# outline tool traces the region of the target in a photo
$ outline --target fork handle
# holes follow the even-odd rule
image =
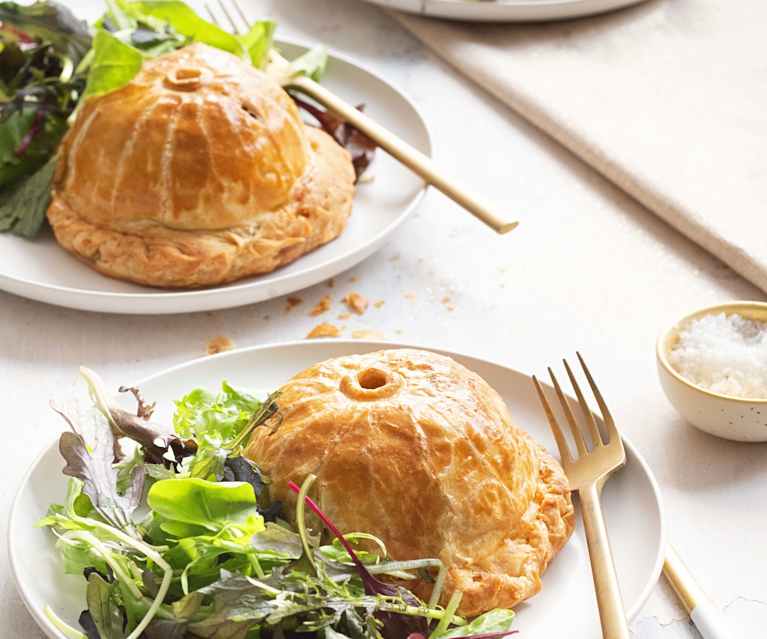
[[[579,494],[586,537],[591,564],[594,584],[604,639],[630,639],[630,634],[610,548],[608,536],[600,502],[599,490],[595,483],[580,489]]]
[[[298,76],[290,80],[290,85],[303,91],[361,131],[388,153],[406,166],[428,183],[432,185],[499,234],[507,233],[516,227],[518,223],[503,219],[493,213],[490,207],[476,198],[462,187],[446,177],[441,173],[431,159],[382,126],[353,106],[349,104],[318,83],[305,76]]]

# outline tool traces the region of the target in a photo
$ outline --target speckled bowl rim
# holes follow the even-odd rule
[[[672,337],[676,335],[685,324],[705,316],[720,313],[736,313],[740,314],[747,313],[749,309],[761,309],[767,317],[767,303],[763,302],[745,300],[726,303],[700,309],[685,316],[676,322],[672,326],[661,332],[656,345],[656,354],[658,362],[671,376],[684,385],[700,393],[718,399],[743,404],[767,404],[767,398],[762,399],[756,398],[746,398],[718,393],[707,389],[695,384],[678,373],[670,363],[667,357],[669,349],[665,347]]]

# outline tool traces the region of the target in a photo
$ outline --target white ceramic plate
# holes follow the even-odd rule
[[[358,186],[349,223],[342,236],[270,274],[245,279],[228,285],[192,291],[164,291],[120,281],[103,276],[84,265],[57,245],[51,233],[31,241],[0,233],[0,289],[42,302],[83,310],[128,314],[165,314],[223,309],[266,300],[311,286],[354,266],[380,248],[416,207],[425,190],[424,182],[379,149],[372,168],[376,179]],[[431,155],[431,141],[425,122],[411,101],[379,76],[343,56],[335,54],[331,57],[323,84],[353,104],[364,103],[370,115],[427,155]],[[278,47],[288,59],[298,55],[306,48],[293,42],[279,41]]]
[[[504,22],[551,21],[586,16],[605,12],[639,3],[644,0],[366,0],[375,4],[393,9],[424,15],[464,21]]]
[[[64,639],[41,612],[47,604],[69,623],[76,625],[84,600],[84,579],[63,574],[50,532],[33,527],[51,502],[64,499],[66,482],[61,474],[62,463],[55,446],[51,446],[37,461],[25,479],[13,505],[9,527],[9,551],[13,573],[23,600],[36,621],[50,638]],[[603,496],[605,515],[627,611],[630,618],[637,614],[659,577],[662,563],[663,531],[659,494],[651,471],[630,443],[626,442],[627,466],[607,483]],[[139,383],[146,398],[158,401],[158,420],[170,417],[171,402],[196,386],[218,387],[221,380],[226,379],[238,385],[265,391],[276,387],[300,370],[324,359],[397,346],[389,343],[327,340],[311,342],[295,342],[234,351],[193,361],[157,374]],[[579,530],[553,562],[544,577],[542,593],[518,607],[518,627],[526,639],[551,639],[555,637],[577,637],[581,639],[598,639],[601,635],[583,531]],[[467,356],[446,353],[477,372],[499,391],[510,406],[514,419],[540,441],[551,447],[552,440],[528,376],[509,368]],[[116,384],[130,380],[110,380]]]

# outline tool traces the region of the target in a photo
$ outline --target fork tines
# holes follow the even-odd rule
[[[533,376],[535,387],[558,447],[566,472],[570,474],[574,463],[593,455],[603,448],[620,448],[620,453],[617,457],[622,461],[623,457],[621,437],[602,395],[595,383],[593,378],[581,355],[577,353],[578,360],[601,412],[606,431],[606,437],[604,437],[578,383],[574,373],[567,361],[563,360],[564,366],[577,399],[582,417],[580,425],[571,408],[570,401],[563,391],[552,369],[548,368],[549,375],[555,392],[575,443],[576,453],[574,456],[571,448],[538,379]]]

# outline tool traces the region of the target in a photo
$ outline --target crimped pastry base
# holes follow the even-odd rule
[[[483,379],[449,358],[425,351],[403,349],[337,358],[323,362],[296,375],[280,391],[281,420],[256,431],[246,453],[270,475],[275,498],[295,504],[295,496],[286,488],[289,479],[300,483],[309,472],[318,475],[316,497],[343,532],[366,531],[381,537],[394,560],[439,556],[448,569],[442,603],[456,590],[464,592],[459,611],[471,617],[496,607],[512,607],[541,590],[541,575],[574,530],[574,513],[566,478],[559,464],[526,433],[513,424],[503,401]],[[414,590],[425,599],[430,595],[431,584],[422,582]]]
[[[104,275],[145,285],[164,288],[194,288],[226,283],[253,275],[267,273],[336,238],[344,229],[351,211],[354,188],[354,175],[348,152],[322,131],[307,127],[306,133],[311,145],[310,166],[294,186],[288,203],[273,211],[263,213],[256,223],[217,231],[191,231],[172,229],[153,222],[143,222],[118,230],[99,226],[84,219],[66,205],[62,197],[55,193],[47,215],[57,240],[64,248]]]

